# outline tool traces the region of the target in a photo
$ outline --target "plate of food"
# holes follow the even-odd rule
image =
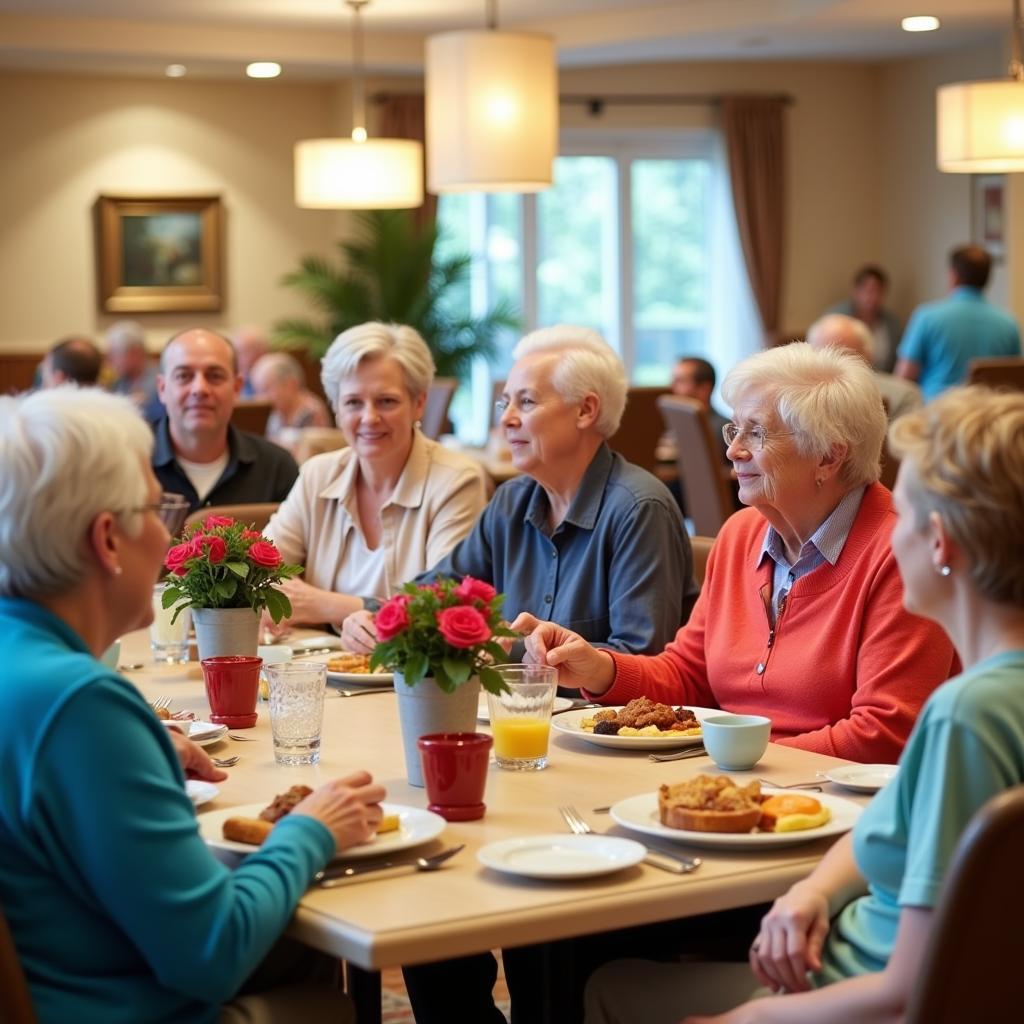
[[[898,772],[898,764],[852,764],[835,768],[823,773],[824,777],[837,785],[856,792],[873,793],[885,786]]]
[[[228,726],[205,721],[194,720],[188,721],[171,719],[163,721],[167,727],[177,727],[192,741],[203,747],[209,746],[222,740],[228,731]]]
[[[216,798],[220,792],[219,788],[213,784],[202,780],[188,779],[185,784],[185,791],[196,808],[200,807]]]
[[[698,846],[744,849],[785,846],[839,835],[851,829],[863,810],[859,805],[847,799],[826,794],[812,796],[787,790],[764,788],[756,781],[744,785],[726,776],[699,776],[620,801],[611,807],[612,819],[627,829],[675,842]]]
[[[635,865],[642,861],[647,852],[644,846],[635,841],[618,837],[599,835],[548,834],[542,835],[510,838],[485,845],[477,851],[477,859],[488,868],[504,873],[524,877],[546,879],[568,879],[599,876],[615,872]]]
[[[249,804],[208,812],[198,816],[201,836],[211,848],[246,854],[254,852],[267,837],[275,824],[289,813],[312,790],[302,785],[292,787],[287,792],[278,796],[269,804]],[[345,850],[335,859],[344,860],[382,856],[426,843],[438,837],[446,827],[445,820],[433,812],[400,804],[384,803],[382,807],[385,816],[377,833],[369,842]]]
[[[297,640],[289,640],[288,644],[296,654],[327,649],[334,650],[342,650],[342,644],[340,636],[333,634],[320,634],[309,637]]]
[[[489,710],[486,693],[481,693],[479,698],[478,707],[477,720],[486,723],[490,721],[489,716]],[[556,696],[553,701],[553,713],[561,713],[567,711],[573,707],[573,700],[569,698]]]
[[[346,652],[341,652],[326,659],[328,681],[351,684],[380,686],[393,683],[393,673],[370,670],[369,655]]]
[[[556,731],[602,746],[627,749],[646,750],[687,747],[700,744],[702,740],[700,721],[707,716],[722,713],[715,709],[667,705],[644,698],[636,698],[624,706],[613,706],[598,709],[588,708],[565,712],[552,720],[552,726]]]

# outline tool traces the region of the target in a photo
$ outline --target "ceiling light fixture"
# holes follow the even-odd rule
[[[338,138],[307,139],[296,143],[294,152],[295,202],[299,207],[317,209],[386,209],[419,207],[423,201],[423,149],[419,142],[406,139],[368,139],[365,125],[365,94],[363,72],[361,9],[370,0],[344,0],[353,12],[353,127],[350,139]]]
[[[187,69],[185,65],[181,64],[170,64],[165,69],[165,77],[176,78],[184,77],[187,73]]]
[[[266,61],[250,62],[246,68],[246,75],[251,78],[258,79],[270,79],[280,76],[282,69],[280,64],[276,62]]]
[[[1013,0],[1012,57],[1009,68],[1009,78],[957,83],[940,87],[937,92],[937,164],[940,171],[960,173],[1000,173],[1024,171],[1024,66],[1021,59],[1021,17],[1020,0]]]
[[[901,27],[904,31],[912,33],[919,32],[928,32],[940,29],[940,21],[937,17],[922,15],[905,17],[901,21]]]
[[[497,30],[497,0],[487,0],[487,29],[443,33],[427,38],[425,67],[428,186],[431,192],[536,192],[551,186],[558,143],[558,85],[554,39],[548,35]]]

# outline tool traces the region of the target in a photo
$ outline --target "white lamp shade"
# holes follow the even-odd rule
[[[340,138],[322,138],[299,141],[294,148],[295,202],[299,207],[318,209],[386,209],[419,207],[423,202],[423,150],[419,141],[398,139],[371,139],[361,142]]]
[[[1024,83],[1011,80],[992,80],[959,83],[940,87],[937,93],[937,163],[940,171],[968,173],[999,173],[1024,171]]]
[[[428,186],[431,192],[497,191],[534,192],[551,186],[558,141],[558,88],[554,41],[550,36],[498,31],[463,31],[438,34],[427,39],[425,71]]]

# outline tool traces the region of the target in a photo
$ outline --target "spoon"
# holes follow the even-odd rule
[[[347,879],[361,874],[401,867],[413,867],[417,871],[435,871],[446,861],[464,848],[464,843],[427,857],[419,857],[413,860],[387,861],[370,864],[362,863],[340,868],[326,868],[314,876],[314,881],[318,882],[321,888],[331,888],[341,884]]]

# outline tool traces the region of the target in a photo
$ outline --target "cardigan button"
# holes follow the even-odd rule
[[[760,675],[764,673],[766,667],[764,662],[759,662],[756,666],[755,670],[758,675]]]

